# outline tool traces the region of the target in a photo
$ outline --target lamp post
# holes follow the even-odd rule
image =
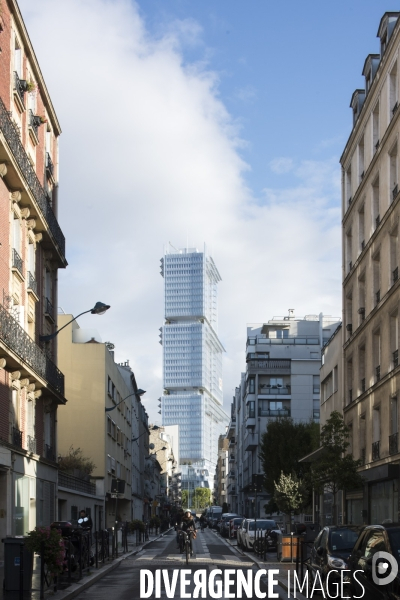
[[[137,389],[139,390],[133,392],[128,395],[115,405],[113,407],[109,408],[105,408],[105,412],[109,412],[113,410],[118,406],[124,401],[128,398],[132,396],[139,396],[139,397],[145,394],[147,392],[141,389]]]
[[[47,335],[39,335],[39,342],[48,342],[55,338],[58,334],[61,331],[71,323],[81,316],[90,312],[92,314],[103,315],[110,307],[110,305],[107,305],[101,302],[97,302],[93,308],[82,312],[72,319],[62,327],[55,332],[51,334]]]

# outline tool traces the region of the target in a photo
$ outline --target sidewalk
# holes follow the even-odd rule
[[[236,540],[232,539],[225,539],[225,541],[241,555],[246,556],[256,564],[259,569],[279,569],[279,574],[277,578],[279,585],[284,591],[288,592],[288,574],[290,570],[290,592],[292,598],[293,596],[293,573],[296,568],[296,563],[284,562],[278,561],[276,552],[272,553],[267,553],[267,560],[264,561],[254,553],[242,551],[237,546]],[[301,593],[297,588],[295,597],[300,600],[306,600],[306,596]]]
[[[73,583],[65,589],[53,592],[52,588],[45,591],[45,599],[51,598],[53,600],[70,600],[89,587],[110,572],[119,566],[120,562],[124,560],[128,557],[138,553],[148,544],[167,534],[170,530],[169,528],[166,532],[156,535],[150,535],[148,540],[136,546],[136,535],[128,534],[128,552],[111,561],[103,566],[97,569],[94,566],[89,573],[84,573],[82,578],[78,583]],[[38,556],[35,555],[32,582],[32,592],[24,592],[24,600],[39,600],[40,596],[40,561]],[[3,590],[4,570],[4,563],[0,562],[0,600],[19,600],[19,591],[8,592]]]

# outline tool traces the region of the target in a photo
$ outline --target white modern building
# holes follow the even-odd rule
[[[212,487],[218,452],[218,438],[225,430],[228,418],[222,407],[223,394],[222,381],[222,353],[224,349],[217,335],[217,285],[221,278],[213,260],[207,253],[205,247],[202,252],[192,248],[178,249],[168,246],[161,262],[161,273],[164,278],[165,302],[165,322],[161,330],[161,341],[163,348],[164,391],[162,398],[162,422],[164,426],[179,425],[179,446],[180,468],[182,475],[182,489],[194,489],[198,487]]]

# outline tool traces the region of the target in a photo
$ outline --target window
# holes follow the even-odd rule
[[[372,219],[373,217],[372,224],[372,231],[377,228],[380,222],[380,212],[379,189],[379,178],[377,178],[372,185]]]
[[[359,369],[360,389],[360,393],[364,393],[366,389],[365,370],[365,346],[360,346],[359,351]]]
[[[253,401],[251,401],[247,403],[247,418],[255,418],[255,402]]]
[[[380,422],[380,412],[379,408],[374,408],[372,412],[372,435],[373,443],[378,442],[379,442],[381,437]]]
[[[33,277],[35,277],[35,273],[36,269],[35,264],[35,247],[33,243],[29,241],[28,250],[28,270],[32,276]]]
[[[395,144],[394,148],[391,150],[389,155],[390,159],[390,169],[389,190],[390,196],[389,200],[389,204],[396,198],[398,189],[398,169],[397,162],[398,164],[397,155],[397,144]]]
[[[119,427],[117,427],[117,431],[116,438],[117,444],[121,444],[121,431]]]
[[[14,214],[13,225],[13,248],[20,256],[21,252],[21,226],[19,218]]]
[[[111,457],[111,472],[114,473],[115,473],[116,466],[116,462],[115,458]]]
[[[72,507],[71,505],[71,521],[77,521],[78,517],[78,507],[73,505]]]
[[[107,433],[110,435],[112,435],[112,422],[110,417],[107,417]]]
[[[269,404],[269,408],[271,411],[282,410],[283,410],[283,402],[281,401],[270,401]]]
[[[117,478],[121,478],[121,465],[118,461],[116,464],[116,474]]]
[[[378,304],[381,299],[381,293],[380,270],[380,252],[373,257],[373,281],[374,301],[374,305]]]
[[[111,434],[113,439],[115,440],[116,438],[116,425],[114,421],[112,421],[111,428]]]
[[[398,433],[398,407],[397,396],[391,398],[390,405],[390,434],[392,435]]]
[[[396,111],[398,106],[397,95],[397,61],[393,67],[389,75],[389,105],[390,107],[389,122],[394,115]]]
[[[358,149],[358,168],[359,178],[359,182],[360,184],[364,176],[364,136],[363,136],[359,144]]]
[[[320,380],[319,375],[314,375],[313,378],[313,393],[315,394],[319,394],[320,392]]]
[[[248,381],[248,393],[250,394],[254,394],[255,392],[255,378],[249,378]]]
[[[364,206],[363,204],[360,210],[359,209],[358,218],[358,227],[359,247],[359,251],[362,252],[365,246],[365,223]]]
[[[349,167],[345,174],[345,194],[346,202],[345,211],[350,204],[351,204],[352,198],[351,176],[351,167]]]
[[[379,102],[378,102],[372,114],[372,123],[373,135],[372,139],[373,147],[373,152],[374,154],[377,150],[379,146],[380,141],[379,132]]]
[[[283,387],[283,379],[281,378],[270,378],[270,387],[273,388],[279,388]]]
[[[22,51],[18,40],[15,37],[14,56],[14,70],[18,75],[19,78],[22,79]]]

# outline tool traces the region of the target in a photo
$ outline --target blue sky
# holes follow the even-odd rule
[[[60,142],[60,170],[59,219],[67,240],[68,269],[60,273],[59,305],[68,313],[79,314],[100,299],[113,307],[102,318],[83,316],[80,327],[98,327],[103,340],[114,342],[116,361],[130,360],[140,387],[147,390],[146,401],[151,419],[158,420],[157,398],[162,394],[162,355],[158,336],[163,320],[163,281],[158,272],[164,244],[209,246],[223,279],[219,287],[219,332],[224,348],[224,398],[227,411],[245,361],[246,324],[263,322],[294,307],[296,316],[323,313],[337,317],[341,315],[341,267],[340,156],[351,129],[350,99],[354,89],[363,86],[362,69],[366,56],[379,50],[376,34],[383,12],[392,8],[368,0],[327,3],[301,2],[180,0],[34,0],[20,0],[20,6],[63,130]]]

